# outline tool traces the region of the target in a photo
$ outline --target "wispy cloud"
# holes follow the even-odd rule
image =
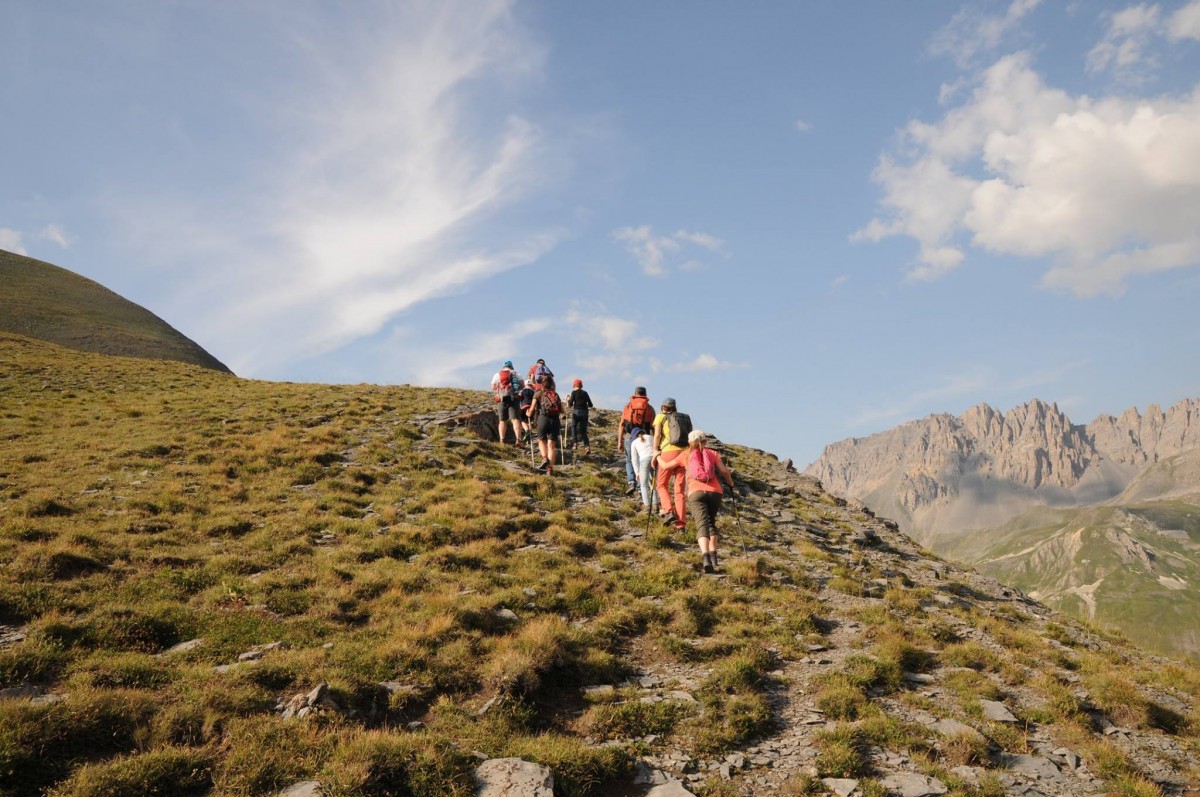
[[[27,251],[24,246],[22,232],[11,228],[0,227],[0,248],[14,253],[20,255],[27,255]]]
[[[1117,77],[1127,83],[1140,84],[1158,67],[1158,61],[1151,46],[1153,38],[1166,32],[1159,5],[1141,5],[1128,7],[1110,15],[1108,29],[1103,40],[1096,44],[1087,56],[1087,69],[1092,72],[1112,71]]]
[[[487,371],[488,366],[497,369],[505,352],[521,350],[520,342],[526,338],[543,333],[553,325],[550,318],[534,318],[524,320],[503,329],[480,332],[452,346],[433,344],[423,340],[420,345],[422,352],[421,364],[416,370],[415,384],[433,386],[468,386],[479,387],[479,374]],[[392,350],[411,341],[403,339],[391,341],[387,347]]]
[[[53,224],[49,224],[42,229],[38,234],[39,239],[48,241],[53,243],[64,249],[70,248],[71,244],[71,238],[61,226]]]
[[[794,128],[801,133],[807,133],[813,131],[813,126],[811,122],[799,118],[794,124]]]
[[[989,369],[978,367],[965,373],[952,375],[942,379],[940,383],[929,386],[897,399],[887,404],[865,409],[850,418],[848,422],[848,428],[874,428],[900,423],[931,412],[945,411],[944,404],[953,399],[979,396],[994,383],[994,377]]]
[[[213,300],[214,312],[200,321],[202,338],[217,352],[238,352],[226,360],[240,373],[252,375],[264,368],[321,354],[376,333],[414,305],[466,288],[498,273],[534,262],[559,242],[562,231],[514,227],[507,235],[489,234],[486,245],[474,244],[473,231],[550,179],[542,163],[552,160],[542,129],[533,120],[505,110],[505,97],[540,79],[545,51],[514,19],[508,0],[486,0],[468,5],[425,3],[392,7],[368,26],[352,12],[310,17],[301,8],[290,12],[297,69],[304,73],[264,111],[291,132],[278,151],[252,162],[262,171],[253,205],[227,209],[156,197],[127,197],[120,210],[136,246],[192,277],[178,298],[183,313],[200,292]],[[489,104],[473,102],[478,93],[487,93]]]
[[[711,253],[728,256],[727,244],[721,239],[708,233],[681,229],[672,235],[656,235],[650,225],[621,227],[611,234],[616,241],[623,243],[647,276],[661,277],[666,275],[671,267],[683,270],[697,270],[703,267],[703,263],[693,257],[687,257],[685,250],[699,248]],[[676,265],[674,256],[684,254],[684,260]]]
[[[1084,296],[1121,293],[1130,276],[1200,264],[1200,232],[1194,222],[1200,215],[1200,90],[1179,98],[1076,97],[1045,84],[1027,53],[1004,57],[982,74],[971,96],[935,123],[910,122],[895,151],[883,154],[873,177],[882,188],[881,213],[851,237],[855,241],[876,241],[888,236],[905,235],[919,243],[918,263],[909,271],[909,280],[934,279],[960,266],[969,247],[1012,256],[1051,259],[1042,284]]]
[[[991,14],[978,2],[970,3],[958,11],[947,25],[937,32],[930,43],[929,50],[932,55],[950,57],[961,67],[969,67],[980,58],[993,52],[1019,29],[1020,22],[1041,4],[1041,0],[1013,0],[1002,15]]]

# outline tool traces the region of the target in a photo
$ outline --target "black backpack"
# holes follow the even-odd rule
[[[688,436],[693,429],[692,423],[688,414],[677,412],[667,413],[665,422],[666,430],[666,444],[671,446],[684,447],[688,446]]]

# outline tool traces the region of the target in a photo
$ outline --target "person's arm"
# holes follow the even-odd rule
[[[624,422],[626,421],[630,411],[628,403],[622,412],[621,418],[617,423],[616,434],[617,452],[624,452]]]
[[[655,457],[658,457],[661,453],[660,439],[663,433],[663,428],[665,424],[660,423],[653,425],[652,448]]]
[[[734,482],[731,470],[727,467],[718,455],[714,454],[716,464],[718,473],[724,478],[729,487],[731,494],[734,492]]]
[[[584,395],[586,398],[587,408],[594,408],[594,404],[593,404],[589,394],[585,392]]]

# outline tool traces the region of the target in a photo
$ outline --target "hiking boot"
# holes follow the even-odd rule
[[[718,569],[719,566],[716,552],[712,551],[709,555],[710,562],[714,570]]]
[[[626,495],[633,495],[637,489],[637,485],[634,483],[630,483],[625,492]]]
[[[671,511],[660,516],[664,526],[672,526],[678,524],[678,519],[674,512]]]
[[[686,529],[686,522],[682,521],[677,521],[673,527],[678,530],[682,530]]]
[[[545,459],[537,466],[536,470],[543,471],[547,471],[550,467],[550,462]]]
[[[701,566],[704,573],[711,574],[715,572],[715,568],[711,563],[706,553],[702,558],[702,562]]]
[[[591,455],[591,451],[589,446],[585,446],[582,451],[583,456],[589,456]]]

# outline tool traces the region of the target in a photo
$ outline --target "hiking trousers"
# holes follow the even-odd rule
[[[624,437],[624,450],[626,471],[627,481],[628,485],[633,486],[636,484],[636,476],[632,460],[632,443],[631,436],[627,434]]]
[[[666,469],[660,466],[656,480],[656,487],[660,502],[660,507],[663,512],[673,511],[681,524],[686,521],[685,485],[686,481],[685,469],[681,468]],[[672,451],[664,451],[660,452],[660,458],[663,463],[669,463],[686,454],[687,449]]]
[[[717,537],[716,518],[722,504],[722,493],[708,490],[698,490],[692,492],[687,498],[688,508],[692,515],[696,528],[697,538]]]
[[[588,423],[589,419],[587,415],[580,415],[576,414],[572,416],[572,434],[575,445],[581,445],[590,449],[590,442],[588,436]]]
[[[641,496],[644,507],[650,508],[652,504],[654,487],[651,482],[651,477],[653,461],[653,457],[645,457],[639,460],[638,466],[638,482],[640,486]]]

